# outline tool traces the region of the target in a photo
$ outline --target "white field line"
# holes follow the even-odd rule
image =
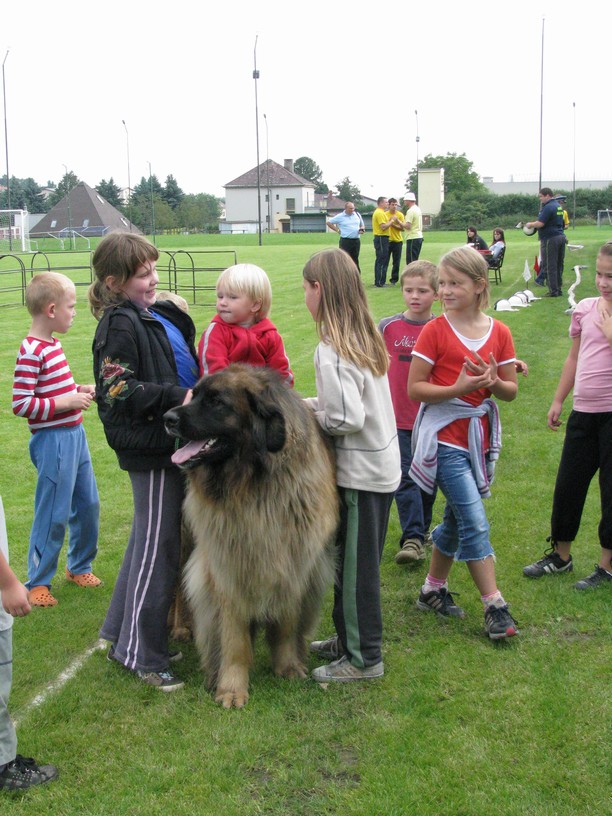
[[[107,648],[109,644],[104,640],[100,639],[95,644],[80,655],[76,657],[73,661],[66,669],[61,672],[55,680],[49,682],[43,691],[21,709],[18,716],[12,719],[16,728],[20,725],[23,720],[34,710],[42,705],[54,694],[61,690],[65,684],[73,678],[88,659],[97,651]]]

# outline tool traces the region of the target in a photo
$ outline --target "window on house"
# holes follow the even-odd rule
[[[269,201],[269,196],[267,193],[265,196],[265,202],[268,203]]]
[[[57,224],[57,219],[56,221],[55,219],[51,221],[50,227],[51,229],[55,228]]]
[[[278,201],[280,197],[280,195],[278,194],[276,194],[276,200]]]
[[[285,208],[287,213],[295,212],[295,198],[287,198],[286,201],[286,208]]]

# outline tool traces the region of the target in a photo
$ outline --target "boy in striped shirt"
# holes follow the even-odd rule
[[[76,293],[74,284],[66,276],[51,272],[43,272],[34,276],[26,288],[25,302],[32,319],[31,327],[19,350],[14,375],[12,406],[14,415],[26,417],[32,434],[29,445],[30,457],[38,472],[33,521],[29,542],[27,587],[30,605],[47,607],[58,604],[50,590],[67,527],[69,531],[66,578],[81,587],[99,586],[101,582],[92,572],[92,563],[97,553],[99,522],[99,497],[82,421],[82,411],[89,408],[95,393],[94,385],[76,386],[60,342],[52,335],[67,333],[75,317]]]

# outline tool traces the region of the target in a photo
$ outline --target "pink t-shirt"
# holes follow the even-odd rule
[[[600,297],[584,299],[578,303],[572,315],[569,333],[571,338],[581,337],[573,393],[573,406],[576,411],[588,413],[603,413],[612,411],[612,348],[601,330],[595,325],[601,320],[597,307]]]

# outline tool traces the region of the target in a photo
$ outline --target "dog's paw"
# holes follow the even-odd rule
[[[304,679],[308,676],[306,668],[303,664],[299,662],[291,663],[284,666],[277,666],[274,670],[276,675],[288,679]]]
[[[218,689],[215,697],[215,701],[220,704],[226,709],[237,708],[241,708],[245,706],[249,697],[247,690],[225,691]]]

